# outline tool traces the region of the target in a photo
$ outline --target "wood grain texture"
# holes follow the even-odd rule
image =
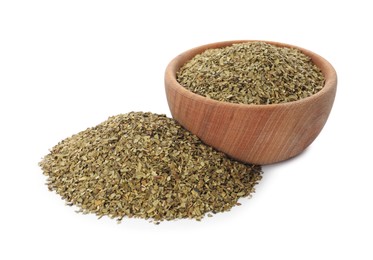
[[[298,48],[312,59],[315,64],[320,68],[326,79],[323,89],[310,97],[300,100],[286,103],[265,105],[251,105],[222,102],[214,100],[195,94],[181,86],[176,79],[176,73],[182,65],[196,55],[210,48],[217,48],[248,41],[248,40],[213,43],[198,47],[187,51],[179,55],[171,61],[166,69],[165,78],[165,86],[168,103],[172,115],[180,124],[200,138],[207,144],[227,154],[231,157],[241,161],[257,164],[269,164],[285,160],[297,155],[310,145],[318,135],[327,121],[335,98],[337,82],[337,75],[331,64],[319,55],[305,49],[288,44],[266,41],[265,42],[279,46]]]

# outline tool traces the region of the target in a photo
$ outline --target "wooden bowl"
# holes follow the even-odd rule
[[[320,68],[326,80],[323,89],[311,96],[297,101],[278,104],[262,105],[229,103],[213,100],[191,92],[179,84],[176,79],[176,73],[183,64],[206,49],[224,47],[235,43],[250,42],[246,41],[228,41],[209,44],[194,48],[179,55],[170,62],[166,69],[165,78],[165,88],[169,107],[173,117],[184,127],[196,135],[205,143],[240,161],[256,164],[269,164],[285,160],[297,155],[310,145],[318,135],[326,122],[331,110],[335,97],[337,82],[337,76],[335,70],[329,62],[320,56],[308,50],[287,44],[267,41],[266,42],[277,46],[297,48],[310,57],[315,64]]]

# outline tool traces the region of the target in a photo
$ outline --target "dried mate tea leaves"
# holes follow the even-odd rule
[[[227,211],[237,204],[237,200],[241,197],[245,197],[254,192],[254,186],[261,178],[261,170],[260,166],[244,164],[230,159],[225,155],[202,143],[200,139],[183,128],[174,120],[163,115],[138,112],[132,112],[111,117],[106,121],[92,128],[87,129],[62,141],[51,149],[50,153],[44,157],[40,164],[44,174],[48,176],[47,183],[49,189],[57,192],[70,204],[77,205],[82,213],[95,213],[100,217],[105,215],[120,220],[124,217],[137,217],[156,221],[169,220],[180,218],[193,218],[199,220],[206,214]]]
[[[291,48],[279,47],[263,42],[247,42],[216,49],[209,49],[197,55],[183,65],[177,73],[177,80],[182,86],[195,93],[216,100],[234,103],[251,104],[271,104],[289,102],[294,101],[311,96],[321,90],[324,84],[324,77],[319,68],[314,64],[310,58],[297,49]]]

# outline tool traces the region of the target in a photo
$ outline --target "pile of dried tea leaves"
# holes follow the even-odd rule
[[[63,197],[69,204],[78,206],[83,213],[94,213],[100,216],[107,216],[120,220],[124,217],[137,217],[156,221],[169,220],[180,218],[193,218],[199,220],[206,214],[227,211],[237,204],[237,200],[254,192],[254,186],[261,178],[261,170],[260,166],[244,164],[230,159],[223,154],[204,144],[195,136],[183,128],[174,120],[163,115],[138,112],[132,112],[111,117],[106,121],[92,128],[87,129],[62,141],[52,148],[49,154],[44,157],[40,164],[44,174],[48,176],[47,183],[49,189],[55,191]]]
[[[181,67],[177,74],[177,80],[182,86],[195,93],[216,100],[235,103],[250,104],[271,104],[289,102],[294,101],[311,96],[321,90],[324,85],[324,77],[319,68],[314,64],[310,58],[297,49],[283,47],[279,47],[263,42],[248,42],[215,49],[209,49],[202,53],[197,55]]]

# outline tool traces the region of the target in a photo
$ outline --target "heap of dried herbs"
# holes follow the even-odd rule
[[[197,55],[181,67],[177,74],[177,79],[180,84],[189,90],[197,94],[216,100],[235,103],[252,104],[270,104],[288,102],[294,101],[311,96],[321,90],[324,84],[324,78],[319,68],[313,64],[312,60],[297,49],[283,47],[279,47],[263,42],[248,42],[215,49],[209,49],[202,53]]]
[[[92,128],[87,129],[62,141],[51,149],[50,153],[44,157],[40,164],[44,174],[48,176],[47,183],[49,189],[55,191],[63,197],[69,204],[78,206],[83,213],[94,213],[101,217],[105,215],[120,220],[124,217],[138,217],[157,221],[181,218],[193,218],[199,220],[207,213],[213,213],[227,211],[237,204],[239,198],[247,196],[254,191],[254,186],[261,178],[261,166],[243,164],[228,158],[223,154],[204,144],[195,136],[183,128],[172,119],[157,114],[137,112],[125,114],[111,117],[106,121]]]

